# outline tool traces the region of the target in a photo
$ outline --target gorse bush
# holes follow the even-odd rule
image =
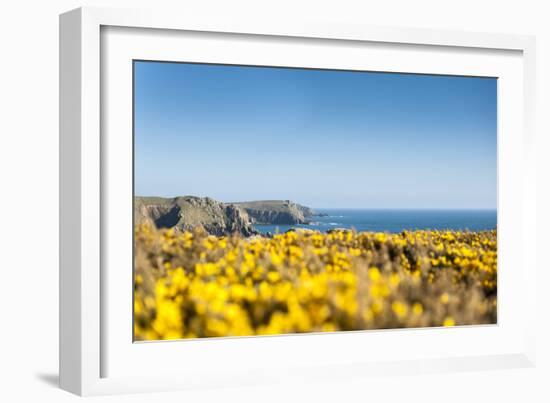
[[[136,340],[150,340],[226,336],[236,336],[392,328],[485,324],[496,323],[497,271],[497,254],[496,231],[471,232],[453,231],[405,231],[399,234],[373,233],[342,230],[325,233],[303,230],[267,237],[244,238],[240,236],[220,237],[210,236],[203,230],[177,233],[172,230],[158,230],[145,224],[135,228],[134,336]]]

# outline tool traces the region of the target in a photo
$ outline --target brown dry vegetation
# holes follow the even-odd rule
[[[148,225],[138,225],[135,230],[135,260],[134,331],[136,340],[152,340],[223,336],[235,336],[391,328],[488,324],[496,322],[497,274],[497,253],[496,230],[479,232],[443,231],[418,231],[396,234],[336,231],[327,234],[311,231],[290,232],[274,236],[245,238],[237,235],[226,237],[211,236],[201,229],[179,233],[172,230],[158,230]]]

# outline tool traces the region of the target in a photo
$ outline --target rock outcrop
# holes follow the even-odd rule
[[[315,212],[311,208],[300,205],[289,200],[267,200],[265,201],[239,202],[234,204],[244,209],[256,224],[277,224],[281,225],[304,224],[308,223],[308,217],[314,216]]]
[[[190,230],[201,225],[209,234],[220,236],[239,233],[246,237],[257,234],[247,213],[236,205],[222,203],[207,197],[205,198],[189,196],[171,198],[147,197],[136,197],[134,205],[134,218],[136,224],[147,222],[154,224],[158,228],[173,228],[178,231]]]
[[[210,234],[221,236],[238,233],[246,237],[259,234],[254,228],[254,224],[277,224],[281,225],[308,224],[308,217],[314,216],[315,212],[311,209],[288,200],[254,201],[250,202],[228,203],[220,202],[207,197],[184,196],[172,198],[150,197],[136,197],[134,203],[134,219],[136,224],[147,222],[153,224],[158,228],[173,228],[178,231],[190,230],[201,225]]]

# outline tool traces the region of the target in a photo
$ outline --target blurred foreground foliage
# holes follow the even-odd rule
[[[338,230],[328,233],[303,230],[267,237],[244,238],[238,235],[227,237],[210,236],[202,229],[178,233],[172,230],[159,230],[147,225],[138,225],[135,231],[134,340],[151,340],[227,336],[237,336],[413,327],[446,326],[496,323],[497,271],[497,230],[480,232],[444,231],[407,231],[397,234],[375,233]]]

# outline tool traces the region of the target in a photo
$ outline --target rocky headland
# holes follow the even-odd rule
[[[308,217],[312,217],[316,214],[311,208],[300,205],[289,200],[268,200],[264,201],[256,201],[232,203],[246,211],[254,224],[277,224],[281,225],[304,224],[309,223]]]
[[[228,235],[234,233],[238,233],[246,237],[260,234],[254,227],[255,224],[276,224],[280,225],[305,224],[309,222],[308,218],[316,215],[315,211],[308,207],[303,206],[288,200],[276,200],[227,203],[217,201],[208,197],[182,196],[173,198],[151,197],[134,197],[134,224],[147,223],[153,224],[158,228],[173,228],[177,231],[186,231],[201,226],[209,233],[213,235]]]

